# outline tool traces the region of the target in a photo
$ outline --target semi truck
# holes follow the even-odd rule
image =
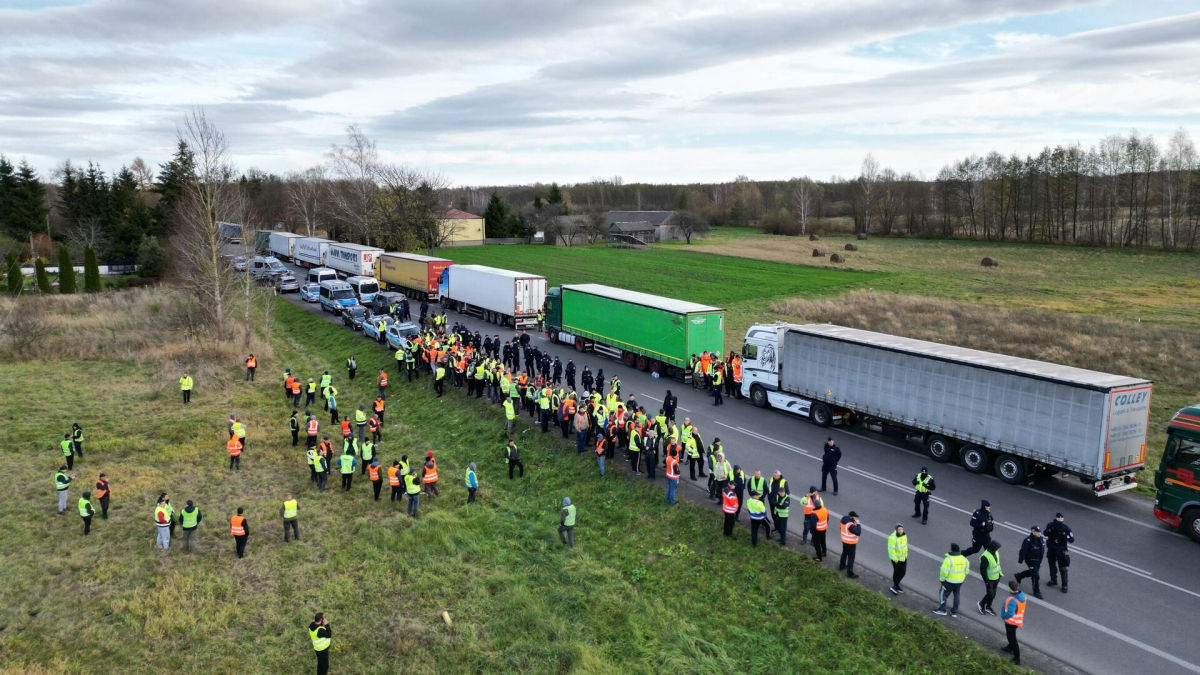
[[[378,256],[384,253],[383,249],[352,243],[335,243],[329,244],[325,257],[325,265],[339,272],[340,276],[348,277],[357,276],[373,276],[375,271],[375,261]]]
[[[443,270],[454,264],[451,260],[424,255],[409,253],[386,252],[376,258],[375,276],[386,290],[401,292],[415,299],[437,300],[439,295],[439,280]]]
[[[543,307],[547,285],[543,276],[479,265],[454,265],[443,269],[439,284],[439,294],[443,306],[455,309],[460,312],[476,316],[488,322],[520,328],[537,327],[537,316]]]
[[[324,267],[326,254],[329,246],[336,243],[332,240],[314,237],[304,237],[295,241],[293,245],[293,261],[304,267]]]
[[[1168,436],[1163,458],[1154,476],[1154,483],[1157,490],[1153,513],[1161,521],[1182,531],[1195,541],[1200,542],[1200,403],[1178,411],[1167,424]]]
[[[270,248],[269,246],[271,231],[267,230],[252,230],[254,250],[258,255],[270,255]]]
[[[298,240],[304,239],[303,235],[296,234],[288,232],[270,232],[268,246],[269,252],[278,258],[290,261],[294,259],[295,255],[294,247]]]
[[[217,222],[219,236],[229,243],[241,243],[243,236],[243,226],[239,224],[226,222]]]
[[[959,461],[969,472],[992,472],[1003,481],[1020,485],[1043,475],[1075,475],[1099,496],[1136,488],[1136,472],[1144,466],[1152,387],[1151,381],[827,324],[800,325],[781,323],[752,326],[747,332],[743,351],[742,393],[759,407],[771,407],[805,416],[820,427],[832,424],[861,425],[920,441],[936,462]]]
[[[578,284],[553,287],[547,291],[545,321],[547,335],[556,342],[573,344],[578,351],[590,350],[620,359],[628,366],[672,377],[688,377],[689,356],[707,351],[722,354],[724,346],[723,330],[724,310],[720,308],[596,284]]]

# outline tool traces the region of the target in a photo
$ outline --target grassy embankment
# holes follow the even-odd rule
[[[0,441],[14,457],[0,481],[5,518],[0,521],[6,582],[0,588],[0,667],[19,671],[104,669],[129,672],[234,671],[294,672],[312,666],[305,626],[317,608],[327,612],[335,628],[333,667],[350,673],[404,668],[416,672],[724,672],[877,671],[1003,672],[1008,664],[937,625],[771,545],[751,550],[743,529],[732,543],[719,535],[718,515],[697,506],[663,506],[661,490],[614,475],[598,478],[592,460],[535,431],[521,435],[528,476],[511,484],[503,475],[497,413],[452,391],[441,402],[433,399],[427,383],[392,388],[382,457],[438,451],[443,497],[422,504],[421,518],[412,522],[386,502],[374,503],[360,477],[349,495],[334,487],[319,496],[309,484],[301,450],[290,447],[278,383],[284,365],[314,376],[327,367],[337,376],[345,409],[372,397],[372,367],[394,361],[384,350],[293,305],[276,300],[273,346],[253,345],[263,362],[258,383],[241,382],[240,348],[204,350],[182,341],[170,326],[171,299],[158,290],[93,298],[90,307],[71,299],[52,300],[41,343],[26,346],[29,362],[0,364],[0,405],[15,413],[0,430]],[[84,459],[75,466],[82,484],[104,469],[113,481],[114,509],[85,540],[77,515],[55,516],[51,474],[58,463],[53,436],[74,420],[88,431]],[[190,497],[206,512],[197,554],[154,551],[150,513],[158,491],[169,490],[178,509]],[[251,435],[240,474],[227,472],[223,419],[232,409],[245,417]],[[562,496],[569,494],[581,509],[576,550],[560,550],[554,530]],[[288,490],[300,498],[302,542],[283,545],[279,532],[278,503]],[[235,559],[227,518],[238,505],[246,507],[252,531],[246,560]],[[459,482],[467,461],[476,461],[485,487],[479,503],[467,508]],[[193,405],[181,407],[174,382],[185,365],[199,374]],[[361,363],[360,378],[347,384],[340,363],[352,351]],[[443,625],[441,611],[449,612],[454,626]]]
[[[746,325],[758,321],[830,322],[1149,379],[1156,383],[1147,453],[1147,466],[1138,478],[1149,489],[1165,440],[1164,427],[1171,414],[1200,397],[1200,371],[1191,365],[1189,356],[1200,350],[1200,255],[1029,244],[834,237],[811,243],[806,238],[763,235],[747,229],[723,229],[691,246],[675,243],[641,252],[599,247],[487,247],[446,251],[462,261],[506,266],[548,275],[551,283],[596,281],[727,307],[726,349],[736,349]],[[814,246],[848,256],[842,265],[810,255]],[[999,260],[1000,267],[983,268],[978,263],[985,255]],[[699,263],[687,263],[686,255],[699,256]],[[842,250],[851,241],[859,251]]]

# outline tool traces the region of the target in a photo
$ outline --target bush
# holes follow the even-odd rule
[[[139,245],[137,255],[140,268],[139,275],[148,278],[157,278],[162,276],[166,271],[168,261],[162,245],[157,237],[150,235],[143,235]]]
[[[102,288],[95,250],[89,245],[85,250],[85,273],[84,288],[85,292],[92,293],[100,292]]]
[[[21,271],[18,256],[14,253],[10,252],[7,256],[7,263],[5,268],[7,284],[7,292],[12,295],[19,295],[23,287],[24,278]]]
[[[59,273],[60,283],[59,288],[61,294],[72,294],[77,292],[76,276],[73,266],[73,261],[69,250],[66,245],[61,245],[59,251]]]
[[[48,294],[52,292],[51,284],[45,268],[44,260],[40,256],[35,259],[35,276],[38,289],[41,293]]]

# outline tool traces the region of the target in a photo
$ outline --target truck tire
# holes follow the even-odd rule
[[[576,351],[580,351],[580,352],[584,351],[585,347],[585,343],[583,337],[576,337],[574,344]]]
[[[1190,537],[1193,541],[1200,542],[1200,508],[1193,507],[1185,511],[1181,518],[1180,526],[1181,530]]]
[[[769,407],[769,403],[766,390],[760,384],[755,384],[751,386],[750,397],[751,401],[756,407],[763,408]]]
[[[623,351],[622,356],[622,362],[628,367],[634,367],[636,362],[637,356],[635,353],[627,351]]]
[[[659,360],[651,359],[649,363],[648,370],[652,373],[658,373],[662,376],[662,364]]]
[[[1023,460],[1008,454],[1002,454],[996,459],[994,472],[996,476],[1006,483],[1013,484],[1021,484],[1025,481],[1026,473],[1025,466]]]
[[[649,360],[643,355],[639,355],[637,358],[637,368],[642,371],[647,371],[649,368]]]
[[[956,449],[953,441],[943,436],[934,434],[930,436],[926,443],[926,447],[932,459],[937,462],[941,463],[945,463],[954,459]]]
[[[832,421],[832,413],[830,409],[826,404],[819,402],[814,402],[810,409],[809,416],[811,421],[819,427],[829,427]]]
[[[963,467],[969,471],[975,473],[985,472],[990,465],[990,458],[987,449],[977,445],[966,445],[960,451],[960,461]]]

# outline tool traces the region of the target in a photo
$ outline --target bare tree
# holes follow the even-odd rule
[[[333,217],[343,225],[349,238],[371,240],[371,216],[377,205],[376,194],[379,188],[376,181],[380,168],[375,143],[365,135],[357,125],[351,125],[346,128],[347,140],[345,145],[333,146],[329,153],[334,172],[340,181],[332,192]],[[332,238],[340,238],[332,235],[341,233],[330,232]]]
[[[99,217],[94,215],[88,215],[80,218],[63,226],[63,235],[73,244],[79,248],[91,247],[99,251],[108,240],[105,225]]]
[[[137,182],[139,193],[143,195],[149,194],[153,190],[155,177],[154,172],[146,163],[142,157],[139,156],[134,159],[129,168],[133,174]]]
[[[792,211],[798,220],[800,227],[800,234],[807,234],[810,220],[815,210],[816,204],[820,199],[820,189],[808,176],[791,180],[792,186],[791,196],[793,207]]]
[[[458,233],[460,226],[453,221],[444,218],[443,196],[449,181],[441,174],[420,171],[409,167],[389,165],[376,168],[381,187],[376,197],[374,217],[379,243],[388,246],[398,246],[405,249],[415,246],[423,247],[429,252],[444,245]]]
[[[1197,163],[1197,153],[1194,145],[1186,131],[1180,128],[1172,135],[1161,163],[1162,181],[1162,247],[1172,249],[1177,246],[1178,236],[1183,224],[1190,201],[1191,190]]]
[[[329,191],[325,170],[321,165],[316,165],[304,171],[289,175],[287,183],[287,194],[289,202],[289,211],[304,225],[307,236],[314,237],[320,225]]]
[[[603,237],[606,233],[604,225],[606,219],[605,214],[601,211],[596,211],[587,214],[587,221],[583,224],[581,232],[588,244],[593,244],[599,239]]]
[[[875,186],[878,176],[879,166],[872,154],[868,153],[862,163],[859,181],[863,207],[863,220],[861,232],[869,231],[873,206]]]
[[[692,239],[695,234],[708,232],[710,228],[708,221],[695,212],[684,210],[674,212],[672,223],[679,228],[685,237],[686,244],[690,244]]]

